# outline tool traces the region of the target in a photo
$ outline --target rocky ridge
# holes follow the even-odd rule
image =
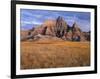
[[[60,40],[73,41],[90,41],[90,32],[82,32],[82,31],[76,22],[71,26],[69,26],[65,20],[60,16],[55,20],[47,20],[41,25],[35,28],[33,28],[27,31],[24,36],[21,34],[21,39],[22,41],[29,40],[33,40],[31,41],[43,39],[48,39],[48,38],[52,40],[53,38],[57,40],[60,39]]]

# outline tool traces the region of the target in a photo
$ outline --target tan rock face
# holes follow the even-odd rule
[[[72,31],[70,31],[66,33],[66,40],[68,40],[72,41],[72,37],[73,35]]]
[[[82,40],[81,39],[81,30],[77,24],[78,23],[74,23],[72,27],[73,34],[72,39],[78,41]]]
[[[36,28],[35,29],[35,30],[30,33],[34,36],[38,34],[40,34],[45,35],[46,33],[47,27],[39,26]]]
[[[49,20],[45,21],[42,25],[43,27],[47,27],[46,34],[47,35],[55,36],[55,33],[54,29],[56,25],[56,20]]]

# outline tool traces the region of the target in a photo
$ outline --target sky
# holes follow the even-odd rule
[[[27,30],[32,28],[33,27],[37,27],[35,26],[43,24],[44,21],[50,19],[55,19],[53,20],[57,19],[58,16],[60,16],[64,18],[64,19],[67,23],[67,25],[68,23],[71,27],[75,21],[83,31],[90,31],[90,12],[82,12],[68,11],[58,11],[54,10],[56,11],[50,10],[41,10],[27,9],[21,9],[20,12],[20,19],[21,17],[20,21],[21,25],[21,30]]]

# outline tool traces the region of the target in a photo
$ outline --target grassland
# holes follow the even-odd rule
[[[55,41],[35,42],[34,42],[25,41],[21,42],[21,69],[29,69],[44,68],[50,68],[65,67],[74,67],[85,66],[89,66],[90,64],[90,46],[89,42],[78,42],[58,41],[60,42]]]

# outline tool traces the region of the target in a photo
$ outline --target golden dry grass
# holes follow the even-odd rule
[[[50,68],[65,67],[70,67],[85,66],[89,66],[90,64],[90,46],[89,42],[71,42],[65,41],[67,42],[63,41],[57,42],[56,41],[40,42],[34,42],[24,41],[26,42],[21,42],[21,69],[32,69],[36,68],[34,69],[39,68]]]

